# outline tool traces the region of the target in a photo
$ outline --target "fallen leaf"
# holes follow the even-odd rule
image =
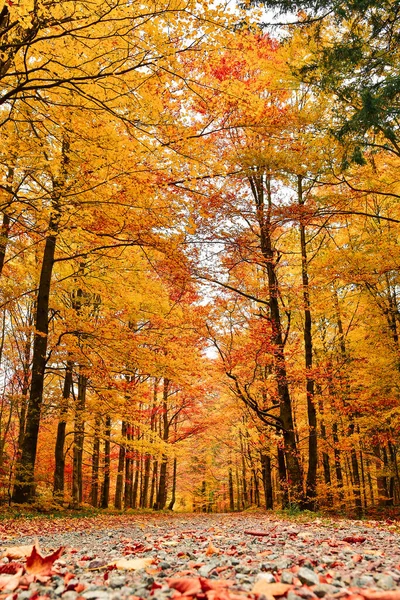
[[[143,569],[153,563],[153,558],[140,558],[128,560],[122,558],[108,564],[107,567],[115,567],[122,570],[138,570]]]
[[[20,563],[16,562],[9,562],[11,563],[7,563],[0,566],[0,574],[15,574],[22,568],[23,570],[24,566]]]
[[[191,595],[196,595],[202,591],[200,580],[198,577],[181,577],[177,578],[171,578],[166,580],[170,588],[174,589],[186,596]]]
[[[47,556],[42,556],[38,545],[34,545],[31,555],[27,557],[26,565],[26,569],[27,573],[39,576],[46,577],[52,575],[52,570],[53,564],[62,554],[65,548],[61,547],[57,550],[51,554]]]
[[[362,536],[348,536],[344,538],[343,537],[343,541],[349,543],[363,543],[366,539],[366,537]]]
[[[381,590],[383,591],[371,591],[373,590],[359,589],[358,594],[362,596],[368,600],[400,600],[400,590],[387,591]]]
[[[5,548],[1,557],[1,559],[5,557],[12,560],[22,558],[26,558],[31,555],[34,545],[22,545],[13,547]]]
[[[236,582],[233,580],[228,580],[224,579],[216,580],[207,579],[199,576],[199,581],[203,592],[207,592],[213,590],[220,590],[225,589],[233,585]]]
[[[247,530],[243,532],[249,535],[262,537],[271,535],[270,534],[270,532],[266,531],[259,531]]]
[[[206,592],[205,593],[207,600],[231,600],[231,596],[228,590],[224,589],[219,589],[221,590],[210,590]]]
[[[206,551],[206,555],[209,556],[211,556],[215,554],[220,554],[221,551],[218,549],[210,542],[210,543]]]
[[[253,585],[252,593],[262,595],[276,597],[283,596],[294,587],[290,584],[276,583],[268,583],[266,580],[260,579]]]
[[[21,577],[23,572],[23,568],[21,568],[14,575],[10,575],[4,574],[0,576],[0,590],[9,591],[14,591],[19,585]]]

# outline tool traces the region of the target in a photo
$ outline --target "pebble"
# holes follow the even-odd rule
[[[266,583],[272,583],[276,582],[275,578],[272,573],[258,573],[256,576],[256,581],[261,580],[266,581]]]
[[[318,574],[314,572],[314,571],[307,567],[301,567],[297,573],[297,577],[299,578],[301,582],[309,586],[316,585],[319,583],[319,578]]]
[[[354,585],[358,587],[369,587],[375,584],[375,582],[374,578],[370,575],[362,575],[354,580]]]
[[[281,575],[281,582],[287,584],[292,584],[293,582],[293,573],[290,571],[283,571]]]
[[[378,587],[384,590],[391,590],[395,587],[395,583],[393,579],[390,575],[383,575],[379,576],[376,583]]]
[[[322,598],[327,595],[331,596],[339,591],[338,588],[332,585],[328,584],[317,584],[313,589],[314,594],[318,597]]]
[[[66,592],[62,595],[63,600],[76,600],[77,596],[78,598],[78,593],[74,591],[71,590]]]

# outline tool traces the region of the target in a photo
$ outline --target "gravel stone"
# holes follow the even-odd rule
[[[370,575],[363,575],[355,579],[354,584],[355,586],[360,587],[368,587],[372,586],[376,583],[375,582],[374,578]]]
[[[377,580],[377,586],[382,589],[385,590],[390,590],[394,589],[395,585],[395,583],[393,579],[390,575],[381,575]]]
[[[297,575],[301,582],[305,584],[310,586],[319,584],[319,578],[318,574],[314,572],[314,571],[307,567],[301,567],[298,572]]]
[[[273,583],[276,581],[274,575],[273,577],[272,573],[258,573],[256,577],[256,581],[259,580],[263,580],[267,582],[268,583]]]
[[[281,575],[281,582],[287,584],[292,584],[293,582],[293,573],[290,571],[283,571]]]
[[[327,595],[332,595],[338,592],[338,588],[332,585],[328,584],[317,584],[313,589],[313,591],[317,597],[322,598]]]

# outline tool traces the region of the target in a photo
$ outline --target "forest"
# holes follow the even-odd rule
[[[242,4],[188,0],[4,0],[0,5],[0,504],[47,507],[229,512],[249,509],[322,511],[358,516],[394,511],[400,503],[400,246],[400,0],[264,0]]]

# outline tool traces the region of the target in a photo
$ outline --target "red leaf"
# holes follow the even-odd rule
[[[53,571],[52,570],[53,564],[62,554],[65,548],[61,547],[53,553],[49,555],[44,557],[40,554],[39,547],[35,545],[32,550],[31,555],[27,558],[26,565],[26,571],[31,574],[42,576],[46,577],[51,575]]]
[[[194,578],[188,577],[182,578],[175,578],[167,579],[167,582],[170,588],[175,589],[185,596],[192,595],[196,595],[202,591],[199,577]]]
[[[0,574],[14,574],[18,572],[22,567],[22,569],[24,568],[22,564],[17,562],[9,562],[11,563],[4,564],[0,566]]]
[[[343,541],[350,543],[363,543],[366,539],[366,537],[360,536],[348,536],[344,538],[343,537]]]
[[[235,581],[231,580],[224,580],[226,579],[214,580],[207,579],[200,577],[199,579],[202,591],[207,592],[211,590],[221,590],[233,585]]]
[[[368,600],[400,600],[400,590],[387,591],[381,590],[383,591],[371,591],[373,590],[360,589],[358,592],[359,594]]]

